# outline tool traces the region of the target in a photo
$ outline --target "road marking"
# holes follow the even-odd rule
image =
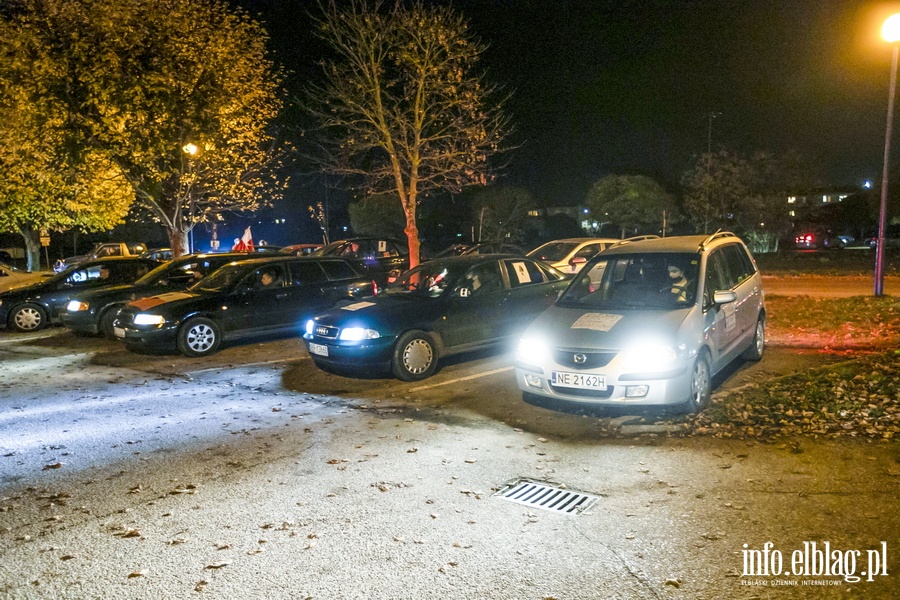
[[[416,387],[409,390],[411,392],[419,391],[438,387],[450,384],[474,379],[495,374],[500,373],[514,369],[513,365],[502,368],[464,377],[454,379],[443,382],[430,385]]]

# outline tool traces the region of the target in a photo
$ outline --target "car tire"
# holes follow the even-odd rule
[[[121,306],[113,306],[102,313],[98,321],[98,334],[107,339],[115,339],[113,328],[113,324],[117,316]]]
[[[690,382],[690,395],[688,400],[685,404],[685,412],[692,414],[698,413],[704,409],[709,405],[711,396],[711,376],[709,358],[707,352],[701,351],[695,360],[692,368]]]
[[[760,361],[763,357],[765,344],[765,317],[760,315],[757,322],[753,339],[750,345],[741,355],[744,360],[756,362]]]
[[[14,308],[10,313],[9,322],[14,329],[19,332],[30,332],[39,330],[45,328],[48,323],[48,316],[46,310],[38,304],[27,303]]]
[[[189,320],[180,328],[177,338],[177,345],[179,352],[190,357],[199,357],[206,356],[215,352],[220,344],[221,336],[218,325],[209,318],[197,317]]]
[[[399,379],[405,381],[417,381],[425,379],[433,374],[437,368],[438,356],[436,344],[430,336],[424,332],[414,330],[405,333],[400,337],[395,345],[391,364],[393,374]]]

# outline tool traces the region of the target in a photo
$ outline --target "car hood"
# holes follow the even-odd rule
[[[380,296],[371,296],[358,300],[343,300],[330,309],[315,316],[316,322],[336,327],[359,326],[382,330],[389,333],[400,324],[412,325],[421,320],[426,320],[431,316],[439,312],[443,303],[440,299],[399,297],[384,295]]]
[[[670,341],[675,340],[677,331],[690,312],[690,307],[664,311],[641,310],[637,311],[620,310],[600,311],[589,311],[582,308],[571,308],[552,306],[541,314],[527,330],[526,335],[537,335],[548,339],[552,345],[561,347],[608,349],[618,349],[637,340],[660,339]]]
[[[153,311],[155,312],[172,308],[179,305],[182,305],[201,297],[200,295],[187,292],[170,292],[166,293],[142,298],[132,302],[127,305],[139,312]]]

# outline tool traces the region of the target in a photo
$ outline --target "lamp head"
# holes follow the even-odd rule
[[[882,29],[882,36],[888,43],[895,43],[900,41],[900,13],[889,16],[884,23]]]

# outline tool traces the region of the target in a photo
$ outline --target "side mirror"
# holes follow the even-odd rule
[[[576,256],[569,260],[569,265],[574,268],[578,265],[582,265],[586,263],[587,261],[588,260],[584,257],[580,257]]]
[[[719,290],[714,293],[714,302],[716,305],[720,305],[729,303],[733,302],[737,299],[737,295],[734,291],[728,290]]]

